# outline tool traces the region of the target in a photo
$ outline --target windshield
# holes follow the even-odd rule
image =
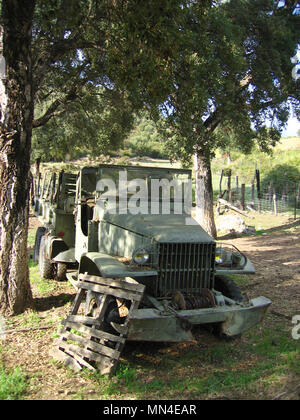
[[[144,167],[121,167],[98,167],[96,189],[96,197],[99,198],[105,193],[105,197],[112,195],[118,199],[123,198],[129,199],[134,195],[138,194],[141,199],[159,201],[164,200],[179,201],[183,201],[185,190],[189,187],[189,183],[191,179],[191,172],[188,170],[182,170]]]

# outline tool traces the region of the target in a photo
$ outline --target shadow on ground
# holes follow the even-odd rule
[[[40,312],[49,310],[53,308],[57,308],[62,307],[66,305],[66,303],[73,302],[74,300],[74,296],[75,292],[73,293],[62,293],[58,295],[38,298],[34,298],[33,305],[34,305],[34,309]]]

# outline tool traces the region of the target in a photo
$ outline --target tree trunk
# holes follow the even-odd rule
[[[35,1],[27,0],[2,0],[3,47],[3,52],[6,62],[6,80],[1,81],[3,87],[1,101],[0,146],[0,312],[6,315],[19,314],[32,304],[32,297],[29,279],[27,245],[29,202],[29,194],[31,181],[30,166],[31,138],[32,132],[33,108],[31,51],[32,23]]]
[[[213,198],[212,179],[210,161],[209,157],[195,153],[194,158],[194,163],[196,183],[196,188],[195,192],[196,198],[196,219],[200,225],[204,228],[206,232],[214,238],[217,238],[217,233],[214,219],[213,202]]]

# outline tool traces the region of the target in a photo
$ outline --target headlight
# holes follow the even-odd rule
[[[224,246],[216,247],[215,262],[218,265],[222,265],[226,267],[233,267],[241,269],[246,265],[247,260],[245,256],[233,245],[226,245]]]
[[[135,251],[133,255],[133,260],[136,264],[141,265],[146,264],[149,260],[150,256],[148,251],[144,249],[139,249]]]
[[[222,264],[223,262],[223,260],[221,254],[216,254],[215,259],[216,264]]]

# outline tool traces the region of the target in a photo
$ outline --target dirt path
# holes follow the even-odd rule
[[[286,316],[291,317],[297,313],[300,313],[300,226],[299,223],[287,229],[283,227],[276,229],[270,229],[270,233],[258,236],[239,238],[230,241],[249,257],[254,264],[256,271],[256,275],[247,278],[250,280],[248,285],[244,287],[250,297],[263,295],[271,299],[273,303],[271,309],[274,312],[279,312]]]

